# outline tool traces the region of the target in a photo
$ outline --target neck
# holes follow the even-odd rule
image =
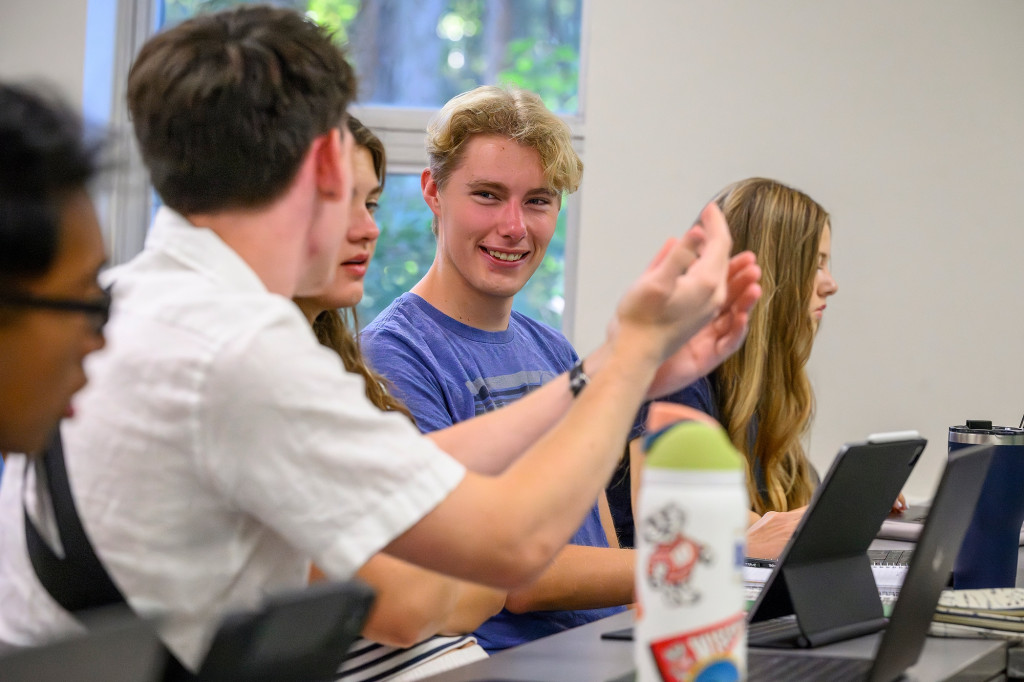
[[[291,185],[280,197],[268,205],[257,208],[232,209],[211,213],[188,214],[184,217],[192,224],[212,229],[224,243],[234,250],[258,276],[269,291],[292,299],[309,275],[310,259],[310,236],[321,207],[315,185],[312,181],[312,163],[308,154]]]
[[[411,290],[446,315],[466,325],[485,331],[505,331],[508,327],[512,306],[512,297],[502,297],[487,295],[472,288],[453,271],[449,277],[439,270],[436,260],[427,273]]]

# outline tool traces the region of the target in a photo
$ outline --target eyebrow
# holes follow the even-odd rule
[[[494,190],[506,193],[508,192],[508,187],[502,183],[488,180],[471,180],[465,185],[471,190]],[[540,194],[550,197],[555,197],[559,194],[554,190],[548,187],[540,187],[526,191],[527,196]]]

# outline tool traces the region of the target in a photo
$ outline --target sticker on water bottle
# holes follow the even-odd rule
[[[707,546],[695,541],[684,533],[685,513],[681,508],[673,504],[669,504],[647,517],[644,523],[644,538],[652,548],[646,569],[647,582],[653,589],[661,593],[668,605],[677,606],[694,604],[700,600],[702,594],[689,583],[696,563],[713,564],[713,555]]]
[[[702,629],[679,634],[651,642],[650,647],[662,680],[666,682],[737,682],[740,678],[739,666],[733,656],[745,631],[745,614],[741,611],[731,618]]]

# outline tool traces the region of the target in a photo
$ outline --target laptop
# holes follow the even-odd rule
[[[374,600],[373,589],[357,580],[338,582],[319,582],[299,590],[277,594],[267,598],[258,611],[229,614],[220,624],[198,674],[200,682],[281,682],[334,680],[348,650],[360,634]]]
[[[872,435],[864,442],[848,444],[841,449],[826,476],[816,491],[807,510],[748,614],[748,641],[751,645],[789,648],[817,646],[881,630],[886,623],[868,553],[870,544],[926,445],[926,441],[914,431]]]
[[[948,579],[980,494],[995,447],[991,445],[980,445],[963,449],[951,455],[939,484],[929,516],[922,531],[901,591],[873,659],[788,653],[753,649],[748,651],[748,680],[780,679],[864,680],[871,682],[888,682],[900,678],[906,669],[916,663],[923,648],[936,605]]]
[[[121,611],[119,615],[102,616],[102,622],[91,621],[90,629],[85,633],[43,645],[15,650],[0,656],[0,679],[4,682],[39,682],[47,680],[102,680],[106,682],[156,682],[162,679],[166,659],[164,650],[151,625],[131,614]]]

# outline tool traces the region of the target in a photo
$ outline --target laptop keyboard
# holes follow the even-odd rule
[[[872,660],[829,657],[784,655],[767,652],[748,651],[748,680],[826,680],[830,682],[852,682],[866,679],[872,665]]]
[[[801,634],[795,615],[782,617],[748,624],[747,635],[748,644],[752,646],[765,646],[794,645]]]
[[[869,550],[868,553],[871,563],[875,565],[881,565],[902,566],[909,565],[911,557],[913,553],[912,549],[884,549],[882,550]]]

